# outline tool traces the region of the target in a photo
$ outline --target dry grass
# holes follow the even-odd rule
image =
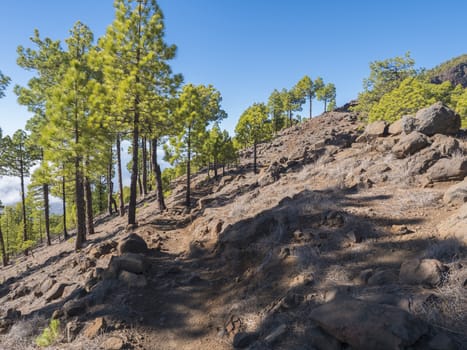
[[[36,316],[30,319],[18,321],[13,325],[8,334],[0,336],[0,350],[25,350],[36,349],[34,341],[35,339],[48,324],[46,319],[40,316]]]

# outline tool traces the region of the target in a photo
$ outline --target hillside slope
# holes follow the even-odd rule
[[[0,349],[32,348],[34,338],[52,317],[59,318],[63,332],[53,349],[233,349],[460,349],[467,344],[467,260],[465,231],[467,212],[465,205],[467,184],[461,180],[467,174],[466,141],[464,134],[426,136],[419,133],[401,134],[400,127],[377,124],[365,128],[353,113],[331,112],[284,131],[271,142],[259,146],[260,174],[252,174],[250,150],[244,151],[238,168],[228,169],[225,176],[216,180],[201,174],[195,175],[193,195],[197,206],[190,211],[183,209],[183,178],[168,200],[169,212],[157,215],[156,202],[152,197],[140,201],[137,211],[139,227],[130,232],[126,231],[125,218],[102,218],[96,233],[81,252],[74,253],[72,241],[55,243],[52,248],[38,248],[30,259],[20,258],[11,266],[1,269],[0,306],[4,317],[0,322]]]

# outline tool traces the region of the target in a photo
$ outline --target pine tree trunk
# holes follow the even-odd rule
[[[312,97],[313,96],[309,95],[309,117],[311,120],[312,116]]]
[[[137,193],[138,170],[139,132],[139,121],[140,113],[139,106],[140,102],[138,93],[136,93],[133,103],[134,104],[133,115],[133,127],[132,150],[132,167],[130,187],[130,198],[128,208],[128,225],[136,225],[136,215]],[[137,47],[136,51],[136,55],[135,66],[138,66],[140,62],[140,47]],[[137,38],[140,39],[141,37],[141,22],[138,22],[138,34]],[[136,73],[135,82],[136,87],[140,82],[140,77]],[[141,12],[141,2],[139,2],[138,5],[140,14]]]
[[[105,205],[104,204],[104,194],[102,177],[103,176],[99,176],[98,191],[98,212],[99,214],[103,213]]]
[[[147,165],[148,167],[147,160],[147,141],[145,137],[142,140],[142,190],[143,196],[146,197],[148,193],[148,172]]]
[[[75,185],[76,207],[77,230],[75,246],[75,250],[81,249],[83,245],[86,240],[86,210],[83,175],[81,168],[81,161],[80,157],[75,157]]]
[[[110,147],[110,157],[107,172],[107,180],[106,178],[107,184],[108,197],[107,200],[108,212],[109,216],[112,216],[113,214],[112,202],[113,198],[113,183],[112,178],[113,168],[113,164],[112,147]]]
[[[254,144],[254,174],[257,174],[257,143],[255,139]]]
[[[20,171],[21,193],[22,206],[23,224],[23,242],[25,242],[28,240],[27,229],[26,205],[25,200],[25,195],[24,174],[24,165],[23,158],[22,149],[20,149]],[[29,249],[24,250],[25,255],[28,255],[29,251]]]
[[[139,179],[138,172],[138,156],[139,134],[139,120],[138,99],[136,96],[134,103],[135,110],[134,112],[133,129],[132,152],[132,167],[130,187],[130,197],[128,209],[128,225],[136,225],[136,211],[138,179]]]
[[[166,207],[164,198],[162,178],[161,169],[158,163],[157,156],[157,145],[158,141],[156,137],[152,141],[152,156],[151,158],[152,168],[154,171],[156,184],[157,198],[160,212],[166,210]]]
[[[0,247],[1,249],[3,266],[7,266],[8,262],[8,258],[6,254],[5,244],[4,241],[3,232],[1,226],[1,221],[0,222]],[[1,217],[0,215],[0,221],[1,219]]]
[[[191,203],[191,192],[190,188],[191,182],[191,129],[189,126],[188,130],[188,134],[187,147],[188,148],[187,153],[186,175],[187,182],[186,183],[186,207],[190,209]]]
[[[92,196],[91,184],[88,176],[85,176],[84,179],[85,202],[86,206],[86,231],[88,235],[94,234],[93,211]]]
[[[45,226],[46,238],[48,247],[49,246],[51,245],[50,230],[50,218],[49,193],[49,185],[47,184],[43,184],[44,207]]]
[[[123,193],[123,185],[122,170],[121,153],[121,149],[120,134],[117,134],[116,146],[117,150],[117,170],[118,174],[119,190],[119,206],[120,216],[124,216],[125,214],[125,207]]]
[[[67,226],[66,209],[66,179],[64,175],[62,178],[62,199],[63,219],[63,228],[64,240],[67,240],[68,238]]]

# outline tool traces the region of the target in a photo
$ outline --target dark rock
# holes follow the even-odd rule
[[[67,284],[62,283],[58,283],[54,285],[45,296],[46,303],[47,302],[51,302],[51,301],[59,298],[62,297],[64,291],[67,286]]]
[[[78,316],[84,313],[86,313],[85,312],[87,308],[86,301],[82,299],[78,300],[72,300],[68,301],[64,304],[62,308],[64,313],[66,317],[71,317]]]
[[[407,135],[403,135],[397,144],[392,148],[392,152],[394,153],[396,157],[401,159],[413,154],[428,146],[429,142],[427,137],[421,133],[415,131]]]
[[[6,313],[6,314],[5,318],[11,320],[18,320],[21,316],[21,311],[17,310],[13,308],[9,308]]]
[[[259,335],[258,333],[254,332],[240,332],[234,335],[233,344],[234,348],[245,348],[250,345],[258,339]]]
[[[394,284],[398,282],[398,278],[397,274],[393,271],[389,270],[382,270],[384,271],[380,271],[376,272],[368,279],[367,284],[371,286],[390,284]]]
[[[349,298],[347,299],[337,299],[312,310],[310,318],[318,324],[324,331],[340,341],[349,344],[353,349],[370,350],[376,349],[385,350],[391,350],[404,348],[413,345],[424,335],[429,331],[427,325],[407,312],[398,308],[391,306],[366,302]]]
[[[435,259],[411,259],[402,263],[399,275],[399,281],[402,283],[414,285],[423,285],[429,287],[435,287],[441,284],[443,278],[443,274],[449,269],[439,261]]]
[[[104,273],[103,277],[106,279],[114,279],[118,277],[119,272],[123,270],[126,271],[138,274],[144,273],[148,269],[148,265],[146,259],[141,255],[133,253],[126,253],[120,256],[112,256],[107,269]]]
[[[123,282],[129,287],[136,288],[142,288],[146,286],[147,285],[147,281],[145,276],[143,275],[138,275],[134,273],[123,270],[119,274],[118,279]]]
[[[434,182],[439,182],[457,180],[463,180],[467,175],[467,157],[456,157],[452,158],[443,158],[439,160],[429,169],[427,173],[428,179]]]
[[[133,233],[129,235],[120,241],[117,248],[120,255],[127,253],[145,254],[148,252],[148,248],[146,243],[144,239],[138,235]]]

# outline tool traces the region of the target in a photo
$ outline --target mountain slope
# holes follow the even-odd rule
[[[32,258],[19,258],[13,266],[1,269],[0,304],[5,315],[0,326],[7,335],[0,337],[0,348],[31,348],[32,339],[53,315],[59,319],[71,342],[65,338],[54,346],[60,349],[126,348],[141,349],[230,349],[234,346],[255,349],[338,349],[393,348],[434,349],[437,342],[458,350],[466,341],[467,315],[465,295],[467,256],[461,237],[456,238],[443,230],[464,221],[455,219],[464,215],[459,201],[445,203],[443,197],[450,186],[462,184],[459,179],[439,182],[433,181],[431,169],[444,162],[465,161],[466,140],[461,132],[456,137],[437,134],[426,138],[425,146],[404,157],[397,156],[393,149],[407,140],[405,135],[374,132],[375,126],[365,129],[354,113],[331,112],[283,131],[274,140],[259,146],[260,174],[252,174],[251,149],[244,150],[238,168],[228,169],[226,176],[215,180],[203,173],[195,175],[193,193],[198,205],[189,212],[183,208],[184,180],[179,179],[168,201],[169,212],[157,215],[155,198],[141,200],[137,212],[139,227],[127,233],[124,218],[102,218],[96,234],[81,252],[73,253],[73,241],[55,243],[52,249],[39,248]],[[144,239],[149,249],[133,256],[122,253],[123,239],[133,232]],[[421,270],[430,272],[429,277],[410,270],[419,264]],[[64,284],[62,294],[56,291]]]

